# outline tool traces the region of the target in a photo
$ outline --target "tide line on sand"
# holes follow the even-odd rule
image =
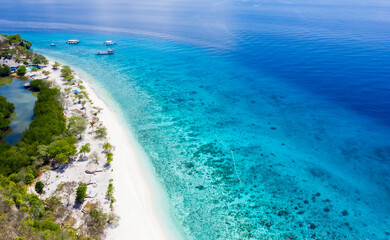
[[[93,80],[88,74],[77,69],[77,72],[84,78],[89,80],[83,82],[85,90],[94,104],[102,109],[99,118],[107,128],[107,136],[115,148],[114,160],[112,164],[113,173],[113,179],[115,190],[114,196],[116,200],[115,209],[115,213],[120,216],[120,220],[117,226],[108,230],[106,239],[151,239],[155,240],[164,239],[183,239],[169,215],[169,207],[167,199],[153,172],[153,167],[149,161],[145,153],[135,138],[125,124],[119,113],[114,111],[114,108],[100,97],[92,86]],[[62,85],[62,79],[59,77],[51,80],[54,80],[58,85]],[[50,67],[54,64],[51,62],[48,67]]]

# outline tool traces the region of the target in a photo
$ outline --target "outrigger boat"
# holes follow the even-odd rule
[[[114,54],[114,50],[110,49],[107,50],[109,51],[99,51],[95,54],[98,55],[110,55]]]
[[[109,46],[114,45],[117,43],[115,41],[107,40],[109,41],[105,41],[104,45]]]

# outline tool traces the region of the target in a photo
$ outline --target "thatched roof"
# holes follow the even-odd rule
[[[92,176],[88,175],[85,175],[81,181],[79,182],[82,184],[87,184],[87,185],[91,184],[92,180]]]
[[[98,164],[94,162],[89,162],[87,166],[85,172],[89,174],[92,174],[96,172],[98,168]]]

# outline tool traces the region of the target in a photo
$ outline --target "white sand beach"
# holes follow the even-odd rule
[[[101,109],[97,116],[99,120],[107,129],[107,140],[115,147],[114,154],[114,159],[109,169],[105,169],[101,172],[93,174],[92,181],[94,182],[96,195],[92,196],[93,200],[103,203],[104,210],[109,209],[109,204],[105,197],[109,179],[113,179],[114,189],[115,187],[114,196],[116,200],[114,207],[114,212],[120,216],[119,223],[115,226],[109,228],[105,239],[180,239],[182,238],[176,229],[169,217],[169,209],[163,192],[153,172],[152,167],[140,146],[127,128],[117,112],[98,96],[89,82],[83,81],[77,73],[75,73],[75,80],[81,82],[93,103],[87,103],[85,107],[85,113],[87,118],[93,118],[93,106]],[[55,176],[49,172],[46,181],[49,185],[46,195],[52,193],[58,184],[65,179],[69,181],[82,181],[87,163],[80,161],[74,161],[60,174]],[[65,85],[61,75],[60,68],[56,70],[52,69],[53,63],[51,62],[44,70],[51,72],[47,79],[52,81],[64,91],[70,85]],[[86,133],[82,141],[91,143],[91,150],[100,149],[103,143],[93,135],[91,130],[90,133]],[[70,92],[67,96],[68,100],[73,103],[65,112],[68,116],[72,114],[71,110],[76,111],[72,108],[81,108],[74,101],[74,89],[78,89],[76,84]],[[34,79],[38,79],[43,76],[37,75]],[[80,209],[78,215],[82,215]]]

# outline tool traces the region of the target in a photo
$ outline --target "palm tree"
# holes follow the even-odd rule
[[[83,160],[85,157],[85,153],[89,153],[91,151],[90,147],[90,143],[86,143],[85,145],[82,145],[79,151],[80,154],[84,154],[82,156]]]

